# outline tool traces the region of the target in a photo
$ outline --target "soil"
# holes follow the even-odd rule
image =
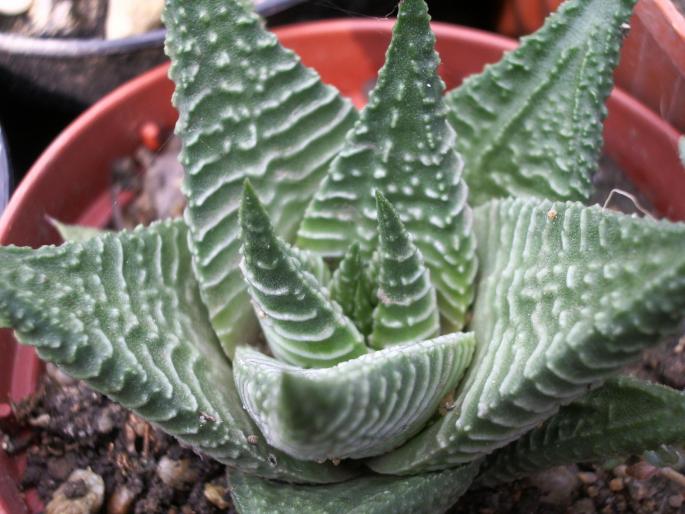
[[[105,488],[104,509],[96,511],[111,514],[215,514],[221,512],[232,512],[224,467],[210,459],[203,459],[179,445],[177,441],[79,382],[72,379],[50,366],[36,393],[14,408],[16,424],[31,430],[17,432],[3,442],[10,454],[26,449],[27,465],[21,484],[24,489],[35,488],[50,514],[54,490],[67,483],[66,496],[74,500],[85,497],[88,489],[83,481],[68,480],[76,469],[89,470],[104,479]],[[58,508],[54,514],[62,514]]]
[[[50,513],[50,502],[61,495],[71,499],[87,498],[88,488],[84,480],[69,479],[74,470],[89,470],[104,481],[103,507],[95,512],[110,514],[207,514],[235,512],[231,505],[224,466],[182,447],[178,442],[81,383],[49,366],[37,392],[14,409],[14,427],[0,426],[5,433],[2,445],[10,453],[27,453],[27,466],[21,484],[24,489],[35,489]],[[610,513],[685,513],[685,477],[674,469],[656,467],[644,460],[634,457],[628,460],[601,464],[561,467],[493,489],[472,489],[450,510],[450,514],[550,514],[567,512],[573,514]],[[180,215],[186,203],[179,189],[183,171],[176,160],[180,145],[177,138],[164,134],[156,126],[146,126],[140,132],[144,143],[134,155],[117,161],[112,166],[113,229],[128,228],[160,218]],[[625,371],[630,374],[685,390],[685,338],[668,341],[645,354],[640,362]],[[652,206],[639,196],[614,163],[604,158],[594,182],[599,192],[593,200],[605,206],[630,212],[649,211]],[[128,203],[120,202],[125,193],[134,198]],[[609,193],[616,188],[622,193]]]

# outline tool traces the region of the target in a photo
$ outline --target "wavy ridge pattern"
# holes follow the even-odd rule
[[[0,322],[15,329],[18,337],[23,343],[35,346],[41,358],[56,363],[71,375],[87,383],[191,446],[228,465],[258,475],[292,481],[327,482],[344,479],[350,476],[344,469],[299,462],[267,446],[263,440],[251,445],[247,438],[260,432],[243,410],[232,379],[232,371],[213,332],[194,277],[187,242],[187,229],[181,221],[166,221],[130,232],[104,233],[85,242],[38,249],[0,247]]]
[[[364,354],[368,351],[363,337],[337,304],[329,299],[327,291],[304,266],[296,253],[276,236],[268,216],[251,185],[246,183],[240,210],[240,220],[243,240],[241,268],[251,298],[266,339],[274,355],[283,361],[305,367],[326,367]]]
[[[402,2],[385,64],[379,74],[378,82],[360,119],[348,136],[344,148],[332,163],[328,174],[307,210],[298,234],[297,245],[325,256],[342,258],[352,242],[359,241],[364,254],[369,255],[375,247],[377,232],[375,191],[381,191],[398,210],[407,229],[413,236],[427,263],[436,289],[445,332],[460,331],[473,297],[473,281],[477,268],[470,210],[466,202],[468,191],[462,180],[462,160],[455,150],[455,135],[447,120],[447,108],[442,97],[444,85],[437,73],[439,59],[434,50],[435,39],[430,29],[427,8],[423,0],[407,0]]]
[[[570,462],[579,463],[640,454],[670,444],[682,444],[685,440],[685,393],[659,385],[625,377],[608,380],[602,387],[563,408],[541,426],[529,432],[512,444],[496,452],[487,462],[485,471],[479,478],[479,482],[489,485],[511,480]]]
[[[625,25],[629,20],[636,0],[579,0],[564,3],[559,10],[548,18],[543,28],[522,40],[519,48],[509,53],[498,63],[487,67],[483,73],[466,79],[462,85],[448,94],[446,100],[451,110],[449,120],[459,135],[455,145],[465,160],[464,177],[470,189],[470,204],[479,205],[492,197],[515,196],[532,196],[555,200],[588,200],[591,192],[591,176],[595,171],[602,144],[603,121],[606,115],[605,102],[613,85],[613,70],[617,63]]]
[[[186,170],[185,187],[188,198],[186,220],[191,229],[193,258],[203,298],[209,310],[212,324],[227,354],[231,357],[236,343],[243,341],[256,327],[238,265],[238,206],[244,178],[249,177],[266,202],[280,234],[286,238],[293,236],[306,206],[324,175],[329,162],[342,146],[345,135],[357,118],[357,112],[334,88],[323,85],[315,72],[302,66],[297,56],[279,45],[276,37],[265,29],[260,18],[252,12],[252,3],[238,0],[167,0],[164,19],[167,27],[166,50],[172,61],[170,75],[176,85],[174,103],[179,112],[177,131],[183,141],[181,160]]]
[[[295,486],[263,480],[237,473],[230,474],[231,492],[234,504],[240,514],[439,514],[445,512],[468,489],[478,470],[478,465],[474,464],[440,472],[407,477],[370,476],[331,486]]]
[[[555,413],[561,405],[571,402],[639,356],[641,350],[659,342],[659,336],[674,330],[685,312],[685,225],[634,217],[580,204],[514,200],[491,201],[476,210],[476,226],[482,270],[472,326],[478,343],[474,361],[457,393],[456,409],[400,449],[370,464],[377,472],[406,473],[469,462],[506,445]]]
[[[234,364],[236,385],[244,405],[271,445],[301,459],[314,460],[360,458],[381,454],[400,445],[420,430],[437,409],[442,398],[455,388],[471,361],[475,344],[473,334],[457,333],[422,342],[390,347],[326,369],[304,370],[281,363],[247,347],[238,348]]]
[[[378,229],[379,236],[378,255],[378,287],[377,291],[378,303],[373,312],[373,329],[369,339],[370,346],[379,349],[392,345],[427,340],[438,335],[440,327],[435,289],[431,284],[430,273],[426,268],[422,256],[404,227],[395,209],[381,193],[377,191]]]
[[[373,266],[366,266],[358,243],[353,243],[334,272],[329,289],[331,299],[340,305],[345,315],[353,321],[362,334],[368,336],[371,332],[373,325],[373,311],[377,302],[375,273],[372,269]]]

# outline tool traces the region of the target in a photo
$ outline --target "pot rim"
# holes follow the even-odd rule
[[[146,32],[142,34],[127,37],[108,40],[103,38],[47,38],[24,36],[8,33],[0,32],[0,52],[55,58],[75,58],[93,55],[113,55],[127,53],[149,48],[159,47],[163,45],[166,32],[164,28]],[[289,8],[305,0],[261,0],[254,9],[263,16],[270,16]]]

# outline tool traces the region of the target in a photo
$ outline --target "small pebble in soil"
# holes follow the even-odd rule
[[[164,484],[175,489],[183,489],[193,482],[197,481],[198,475],[197,470],[193,468],[192,464],[189,459],[174,460],[165,456],[161,458],[157,467],[157,474]]]
[[[46,507],[45,514],[94,514],[99,512],[104,500],[105,485],[103,479],[98,475],[89,469],[76,469],[69,477],[68,481],[65,482],[55,491],[51,500]]]

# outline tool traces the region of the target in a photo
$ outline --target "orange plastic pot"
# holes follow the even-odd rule
[[[35,164],[19,187],[0,221],[0,244],[21,244],[35,247],[58,241],[58,237],[46,220],[46,215],[65,221],[101,226],[111,217],[108,184],[109,168],[112,160],[131,153],[138,144],[138,130],[144,122],[153,121],[162,126],[171,126],[177,117],[170,103],[172,87],[166,76],[166,67],[160,67],[128,83],[94,105],[61,135]],[[674,219],[685,219],[685,175],[677,157],[677,133],[656,115],[620,91],[614,91],[609,104],[609,116],[606,126],[606,152],[617,161],[662,214]],[[302,56],[305,63],[319,71],[324,81],[335,85],[360,106],[365,102],[364,93],[375,78],[389,41],[392,23],[384,20],[345,20],[303,24],[276,30],[282,42]],[[449,87],[457,86],[465,76],[481,70],[485,64],[498,60],[504,51],[514,47],[515,43],[507,39],[473,30],[435,23],[439,51],[443,61],[441,72]],[[17,345],[9,330],[0,331],[0,423],[7,422],[12,413],[8,402],[19,400],[34,391],[42,369],[32,349]],[[21,493],[16,484],[21,471],[21,458],[7,456],[0,449],[0,514],[36,513],[41,507],[34,493]]]
[[[631,29],[622,49],[621,60],[616,76],[618,84],[633,96],[647,105],[681,132],[685,134],[685,14],[677,9],[672,0],[639,0],[630,23]],[[498,30],[503,34],[515,36],[531,33],[539,28],[547,16],[561,4],[563,0],[506,0],[498,24]]]

